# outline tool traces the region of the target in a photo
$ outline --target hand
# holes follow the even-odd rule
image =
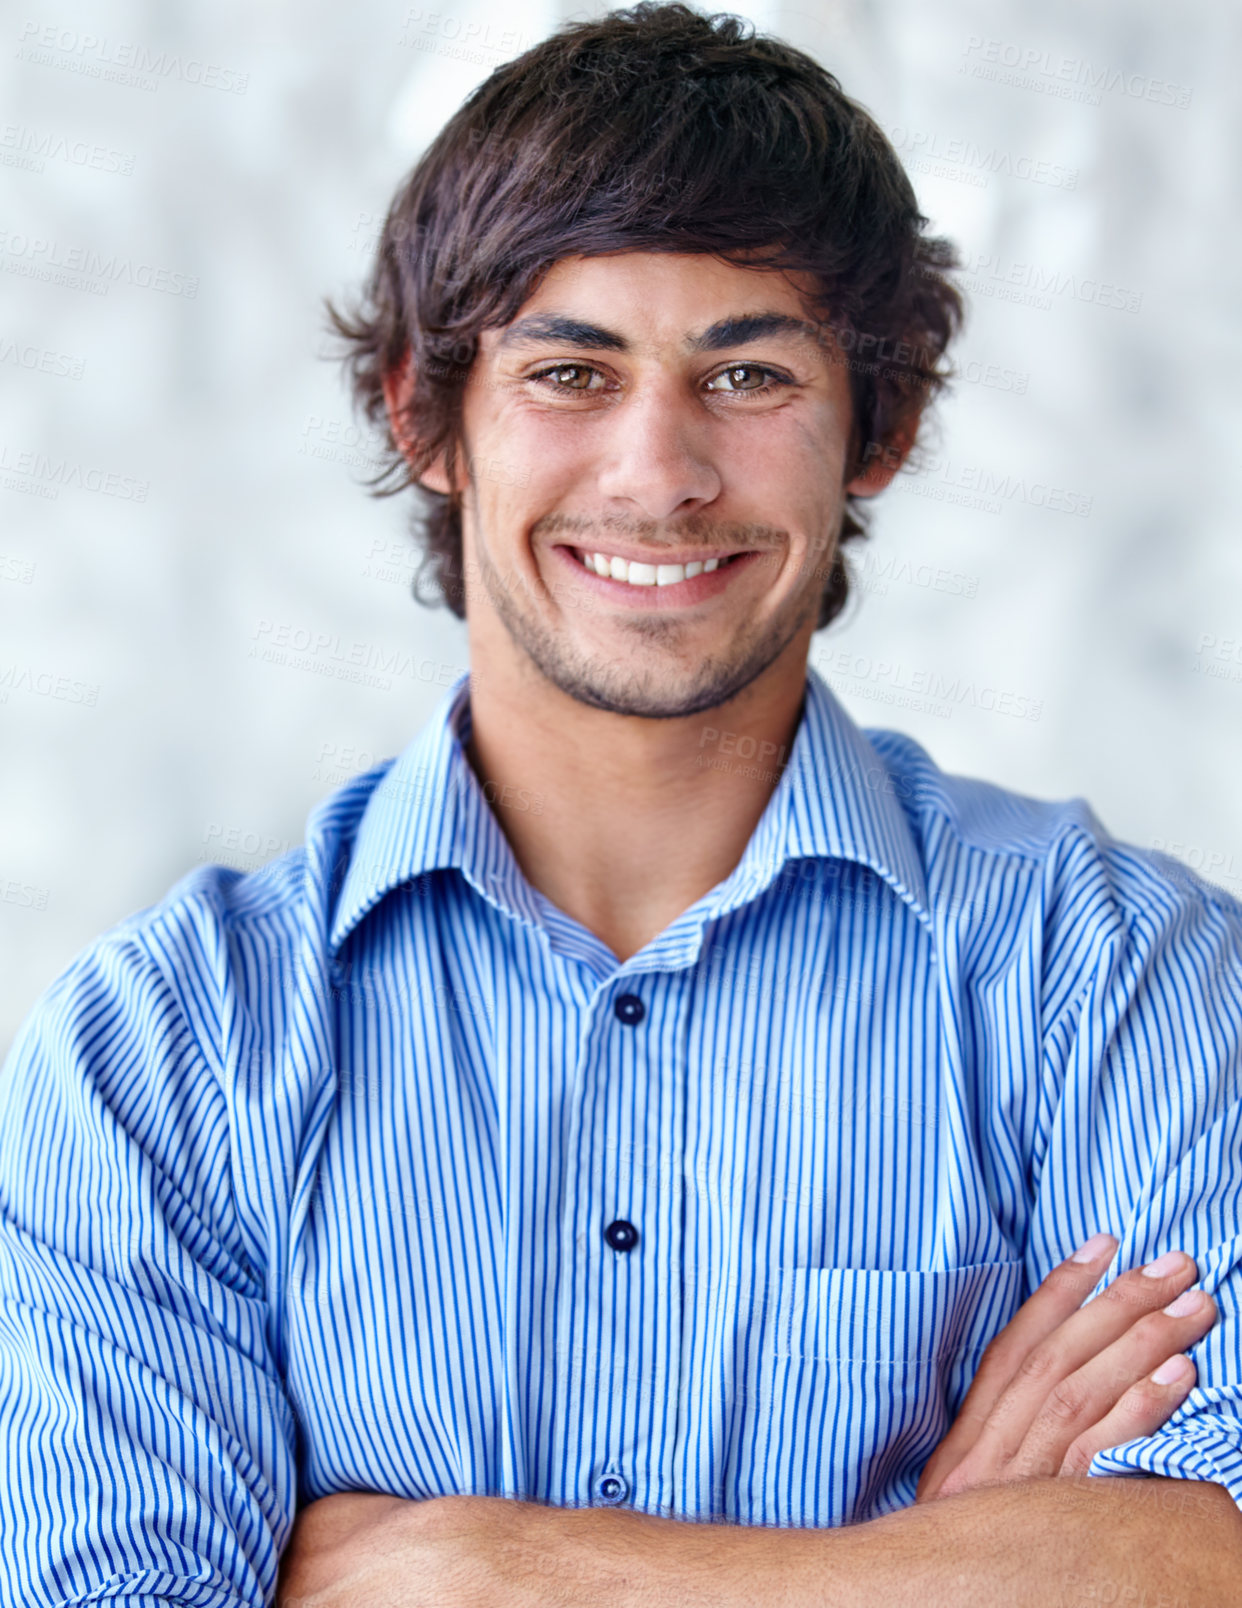
[[[1183,1401],[1197,1377],[1193,1362],[1181,1355],[1182,1373],[1167,1384],[1152,1381],[1152,1371],[1206,1334],[1216,1319],[1216,1303],[1206,1291],[1195,1291],[1199,1304],[1184,1313],[1166,1313],[1163,1308],[1195,1281],[1198,1266],[1182,1251],[1159,1258],[1156,1277],[1136,1268],[1120,1275],[1089,1303],[1082,1303],[1116,1250],[1118,1240],[1108,1235],[1108,1245],[1086,1262],[1067,1260],[1054,1269],[988,1346],[956,1420],[925,1466],[916,1491],[915,1504],[999,1482],[1085,1474],[1094,1453],[1156,1431]]]

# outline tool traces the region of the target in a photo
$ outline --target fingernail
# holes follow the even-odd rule
[[[1107,1247],[1113,1247],[1118,1243],[1113,1236],[1103,1232],[1097,1232],[1074,1253],[1070,1259],[1077,1263],[1087,1263],[1095,1260],[1101,1255]]]
[[[1189,1315],[1201,1308],[1203,1293],[1201,1289],[1193,1288],[1185,1291],[1163,1309],[1165,1314],[1177,1317]]]
[[[1141,1271],[1146,1276],[1157,1278],[1166,1276],[1176,1271],[1183,1265],[1181,1252],[1170,1250],[1143,1267]]]
[[[1192,1366],[1188,1357],[1183,1354],[1178,1354],[1168,1359],[1157,1368],[1151,1376],[1153,1382],[1163,1385],[1172,1384],[1189,1376]]]

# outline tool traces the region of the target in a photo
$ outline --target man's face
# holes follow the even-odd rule
[[[568,695],[595,708],[650,718],[685,716],[718,707],[792,654],[803,666],[843,513],[843,478],[852,419],[846,368],[829,341],[780,320],[807,321],[807,306],[784,273],[728,265],[709,256],[638,252],[560,261],[507,328],[486,330],[463,397],[463,427],[471,473],[462,498],[467,623],[489,658],[511,653],[516,674],[535,671]],[[879,489],[861,477],[848,489]]]

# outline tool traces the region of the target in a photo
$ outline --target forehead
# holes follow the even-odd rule
[[[505,350],[556,340],[618,350],[668,346],[689,352],[715,349],[760,337],[814,342],[822,328],[810,303],[815,286],[809,275],[728,263],[710,255],[664,252],[625,252],[593,257],[570,257],[554,263],[507,327],[485,331],[486,344]]]

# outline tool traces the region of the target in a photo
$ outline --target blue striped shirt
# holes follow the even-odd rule
[[[268,1604],[298,1505],[335,1491],[512,1496],[564,1507],[613,1502],[672,1517],[800,1526],[838,1526],[910,1505],[921,1468],[955,1416],[985,1346],[1054,1265],[1100,1227],[1122,1239],[1107,1279],[1172,1247],[1192,1253],[1221,1316],[1192,1352],[1198,1384],[1160,1431],[1095,1457],[1091,1473],[1217,1480],[1242,1504],[1242,1122],[1242,907],[1165,857],[1114,841],[1082,802],[1046,803],[942,772],[910,737],[857,728],[813,668],[789,761],[736,869],[624,963],[526,881],[463,750],[471,714],[465,673],[403,755],[351,780],[313,810],[304,847],[251,874],[208,865],[87,948],[35,1006],[0,1076],[0,1502],[5,1603]]]

